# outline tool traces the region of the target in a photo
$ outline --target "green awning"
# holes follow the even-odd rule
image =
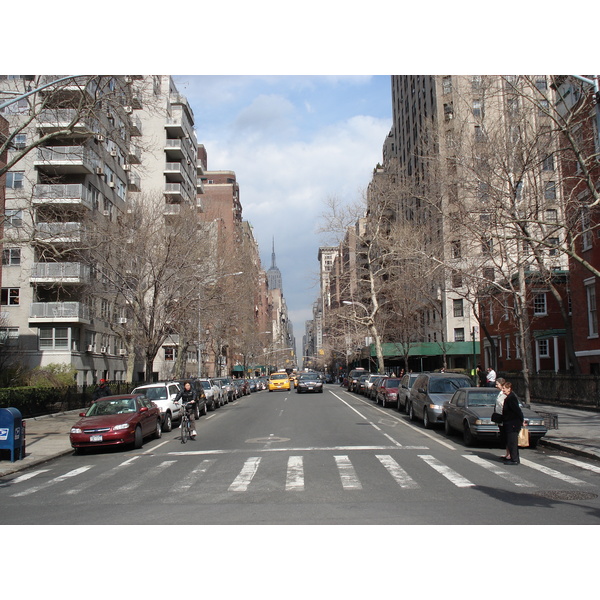
[[[480,342],[476,341],[474,345],[472,341],[465,341],[461,342],[447,342],[443,344],[435,342],[421,343],[410,344],[408,355],[411,357],[432,356],[443,356],[445,347],[446,355],[459,356],[478,354],[480,353]],[[383,343],[382,348],[384,358],[400,358],[405,355],[406,347],[404,344],[396,343]],[[375,344],[370,344],[370,355],[374,357],[376,354]]]
[[[241,365],[235,365],[232,370],[235,372],[242,372],[244,371],[244,367]]]

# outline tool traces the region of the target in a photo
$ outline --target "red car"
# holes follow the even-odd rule
[[[384,407],[392,405],[396,407],[398,406],[398,388],[400,384],[400,379],[393,377],[387,377],[378,384],[377,391],[377,396],[376,400],[378,404],[380,403]]]
[[[82,418],[70,429],[70,441],[73,448],[77,451],[87,448],[112,445],[131,444],[135,448],[140,448],[143,443],[143,439],[149,436],[160,438],[162,434],[160,409],[142,394],[131,394],[104,397],[98,400],[84,413],[79,414]]]

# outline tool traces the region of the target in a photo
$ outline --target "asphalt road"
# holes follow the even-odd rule
[[[363,397],[330,384],[322,395],[259,391],[200,418],[197,424],[198,438],[183,445],[177,429],[145,444],[141,450],[113,449],[63,457],[23,472],[0,485],[0,523],[44,525],[154,524],[269,525],[399,524],[403,525],[600,524],[600,469],[597,463],[546,449],[522,450],[520,466],[505,466],[499,459],[502,449],[484,447],[466,448],[459,437],[449,437],[441,430],[427,430],[391,408],[383,409]]]

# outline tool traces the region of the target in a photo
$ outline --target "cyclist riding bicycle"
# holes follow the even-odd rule
[[[175,403],[181,401],[182,405],[182,410],[185,410],[189,418],[192,431],[191,435],[191,439],[194,440],[197,434],[195,428],[195,406],[197,399],[197,393],[192,388],[190,382],[186,382],[184,385],[184,389],[179,392],[175,400]]]

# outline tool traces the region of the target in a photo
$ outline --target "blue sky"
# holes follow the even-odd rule
[[[265,271],[270,267],[272,241],[274,237],[277,262],[283,277],[283,290],[293,326],[299,352],[306,320],[312,318],[312,306],[318,295],[318,247],[331,241],[317,232],[327,197],[336,196],[349,202],[359,198],[369,182],[374,166],[382,160],[382,145],[391,125],[391,93],[390,76],[233,76],[174,76],[179,92],[186,96],[194,113],[198,142],[205,145],[208,155],[208,169],[229,169],[235,171],[239,185],[244,218],[252,225]]]

